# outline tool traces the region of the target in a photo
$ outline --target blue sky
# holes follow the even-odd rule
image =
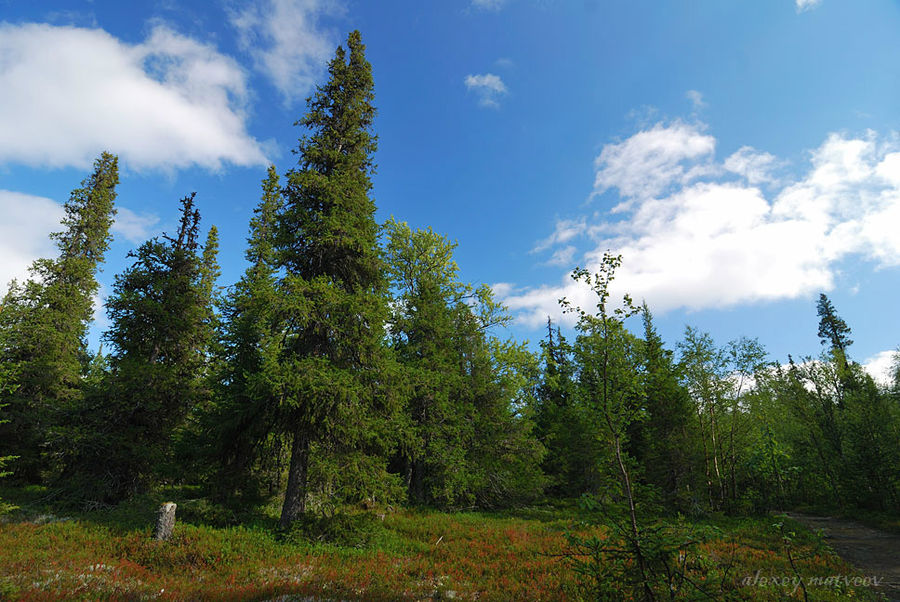
[[[269,161],[283,173],[292,166],[299,129],[292,126],[336,45],[353,29],[360,29],[375,73],[379,144],[374,192],[381,220],[393,215],[417,228],[429,226],[459,242],[456,257],[465,280],[491,283],[517,316],[511,335],[537,341],[547,314],[559,317],[556,301],[562,294],[586,304],[591,300],[566,278],[574,265],[593,266],[607,248],[625,256],[616,286],[649,303],[665,339],[674,346],[687,323],[708,331],[721,343],[742,335],[757,336],[775,359],[819,353],[814,300],[824,290],[853,329],[855,359],[883,363],[900,342],[894,315],[900,279],[900,70],[900,4],[894,0],[617,1],[585,0],[445,0],[440,2],[331,0],[30,2],[0,0],[0,214],[0,281],[25,274],[29,261],[52,251],[45,235],[54,229],[65,199],[104,148],[120,155],[122,178],[116,236],[102,279],[107,294],[131,247],[173,226],[179,197],[196,190],[205,225],[217,224],[222,237],[223,286],[240,277],[247,225]]]

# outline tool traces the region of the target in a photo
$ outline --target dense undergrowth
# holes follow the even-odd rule
[[[159,599],[264,600],[286,595],[319,599],[382,600],[461,599],[498,600],[578,600],[590,596],[584,577],[572,569],[569,534],[606,539],[609,531],[576,505],[549,505],[502,512],[437,512],[428,509],[347,513],[302,522],[289,532],[277,530],[277,507],[238,514],[191,496],[191,490],[167,491],[140,497],[116,507],[69,513],[45,498],[46,490],[5,488],[0,495],[21,506],[0,525],[0,598],[31,600],[66,599]],[[857,574],[824,547],[819,536],[794,523],[787,526],[796,535],[786,544],[772,517],[732,518],[717,516],[690,522],[690,530],[703,534],[703,541],[690,549],[685,559],[686,575],[716,599],[766,600],[776,598],[802,599],[802,590],[789,581],[798,573],[808,584],[811,577],[852,576]],[[156,504],[168,498],[179,503],[178,524],[170,542],[155,542],[150,537]],[[865,589],[838,582],[809,591],[817,600],[872,599]],[[604,584],[608,595],[626,597],[625,586],[614,581]],[[706,596],[687,587],[678,595],[685,600]],[[789,545],[796,569],[791,568],[785,546]]]

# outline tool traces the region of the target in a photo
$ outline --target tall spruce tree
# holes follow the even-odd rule
[[[203,399],[210,338],[209,275],[214,269],[214,235],[204,264],[198,251],[199,215],[193,194],[182,199],[181,217],[176,235],[150,239],[129,255],[135,262],[117,277],[107,304],[111,327],[104,337],[111,345],[110,372],[102,389],[84,413],[84,434],[75,449],[69,472],[70,483],[81,488],[76,494],[107,502],[117,501],[150,486],[165,470],[165,463],[171,459],[173,433],[188,413]]]
[[[0,453],[15,453],[21,456],[15,472],[28,480],[39,480],[42,471],[55,467],[57,455],[68,445],[61,440],[59,427],[80,403],[83,374],[90,360],[86,342],[87,328],[93,318],[94,298],[99,288],[96,275],[111,240],[110,229],[115,213],[114,205],[118,176],[117,157],[104,152],[95,162],[93,174],[71,193],[61,224],[64,229],[51,235],[59,250],[59,256],[52,259],[39,259],[30,267],[31,277],[24,285],[12,284],[1,306],[0,325],[3,343],[0,347],[0,362],[16,369],[18,388],[0,395],[0,402],[8,403],[9,423],[0,428]]]
[[[280,383],[285,422],[292,441],[290,467],[280,523],[286,527],[306,509],[311,445],[348,459],[334,475],[357,469],[361,480],[379,474],[378,463],[364,449],[378,443],[370,437],[377,389],[383,382],[377,367],[384,354],[384,325],[387,313],[386,280],[378,242],[379,228],[374,219],[375,205],[369,196],[376,140],[372,130],[375,113],[372,73],[359,32],[355,31],[348,36],[347,49],[339,46],[328,68],[329,79],[308,99],[308,112],[298,123],[309,131],[299,142],[297,167],[287,174],[284,210],[279,214],[276,243],[277,264],[285,272],[278,284],[285,339],[281,362]]]
[[[536,392],[535,433],[546,449],[542,467],[549,480],[548,492],[561,497],[574,497],[586,492],[595,491],[599,485],[597,458],[601,456],[603,444],[598,436],[596,420],[584,411],[576,394],[577,367],[572,348],[559,328],[554,329],[548,316],[546,340],[540,342],[542,353],[542,371]]]
[[[844,320],[838,315],[836,310],[828,297],[824,293],[819,296],[817,304],[817,314],[820,320],[818,331],[818,335],[822,343],[839,352],[846,354],[847,349],[853,342],[849,337],[851,330]]]
[[[630,431],[629,450],[645,468],[645,476],[648,482],[659,488],[668,506],[675,506],[685,509],[688,503],[688,496],[692,486],[692,467],[696,459],[692,452],[692,407],[689,393],[680,383],[678,374],[670,351],[664,348],[663,342],[654,325],[649,307],[644,303],[641,308],[644,330],[643,364],[646,398],[646,420],[632,423]]]
[[[818,335],[822,344],[827,346],[836,366],[836,379],[837,399],[839,407],[843,407],[845,396],[856,391],[861,382],[856,377],[851,369],[848,353],[848,347],[854,343],[849,337],[851,329],[839,315],[828,297],[824,294],[820,294],[817,304],[817,313],[819,320]]]
[[[274,240],[276,217],[283,204],[278,175],[274,166],[270,166],[266,178],[262,183],[262,196],[250,222],[250,232],[245,256],[250,265],[225,300],[223,315],[224,322],[218,352],[220,357],[218,381],[217,404],[205,421],[205,428],[216,465],[214,492],[221,496],[227,496],[237,491],[253,495],[260,479],[267,479],[273,486],[279,477],[271,460],[279,457],[280,439],[275,431],[279,397],[267,374],[277,365],[281,340],[276,317],[276,278],[274,262]]]

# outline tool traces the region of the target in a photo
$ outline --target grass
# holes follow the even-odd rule
[[[568,531],[606,536],[603,526],[588,526],[574,507],[537,507],[517,511],[444,513],[426,510],[402,510],[379,517],[365,513],[323,524],[307,525],[307,531],[278,532],[272,510],[239,516],[190,498],[191,491],[171,491],[143,497],[110,509],[61,516],[50,503],[42,500],[43,490],[5,488],[0,496],[22,508],[0,525],[0,598],[31,600],[80,599],[138,599],[263,600],[286,595],[321,600],[421,600],[425,599],[506,600],[578,600],[577,578],[561,559]],[[772,517],[734,519],[719,516],[696,525],[713,535],[690,556],[689,571],[699,582],[715,582],[721,598],[762,600],[790,596],[790,587],[761,585],[760,577],[793,575],[779,532],[772,527]],[[819,538],[793,523],[792,553],[803,577],[856,574],[824,548]],[[169,498],[180,504],[174,537],[168,542],[154,542],[150,537],[156,506]],[[815,599],[871,598],[866,590],[840,584],[815,590]],[[743,578],[757,576],[757,584],[743,586]]]

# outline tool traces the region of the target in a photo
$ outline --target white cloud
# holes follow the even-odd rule
[[[118,235],[135,244],[139,244],[150,238],[154,234],[153,229],[160,220],[159,216],[151,214],[138,214],[125,207],[118,207],[116,217],[111,229],[114,234]]]
[[[28,269],[34,260],[43,257],[54,257],[59,253],[49,235],[61,228],[60,222],[64,215],[64,207],[52,199],[0,189],[0,214],[3,218],[0,222],[0,295],[5,294],[9,281],[15,278],[22,282],[28,277]],[[153,228],[159,221],[158,215],[140,214],[119,206],[111,229],[115,237],[122,237],[135,244],[141,243],[154,234]],[[94,306],[103,306],[98,296]]]
[[[500,97],[508,93],[507,87],[499,76],[489,73],[476,75],[470,74],[466,76],[464,82],[467,89],[474,92],[478,97],[480,106],[494,108],[499,108],[499,101]]]
[[[812,9],[820,5],[822,0],[795,0],[796,9],[798,13],[807,11]]]
[[[244,71],[231,59],[218,53],[213,47],[181,35],[160,24],[153,28],[147,40],[134,46],[124,43],[102,30],[34,24],[15,25],[0,23],[0,130],[0,162],[13,162],[36,166],[89,168],[94,158],[104,149],[118,154],[123,162],[135,168],[178,168],[196,165],[218,170],[223,164],[254,165],[266,163],[260,144],[246,132],[244,107],[247,96]]]
[[[545,265],[565,267],[572,267],[577,248],[573,245],[569,245],[555,250],[551,258],[546,261]]]
[[[863,367],[879,385],[890,385],[893,379],[893,371],[897,360],[898,350],[881,351],[863,362]]]
[[[702,93],[696,90],[688,90],[685,95],[687,99],[691,102],[694,110],[699,111],[707,106],[706,102],[703,99]]]
[[[642,131],[620,143],[606,145],[595,161],[597,171],[594,185],[597,194],[616,187],[621,196],[628,198],[644,198],[658,195],[674,184],[682,183],[695,177],[704,166],[697,162],[692,169],[685,169],[685,161],[696,161],[712,155],[715,149],[715,138],[703,133],[699,126],[677,121],[669,126],[658,124],[648,130]]]
[[[596,193],[614,188],[625,201],[616,206],[598,223],[583,218],[558,221],[554,233],[536,245],[535,252],[550,252],[550,262],[575,255],[570,248],[577,244],[584,254],[581,265],[596,271],[605,249],[624,255],[614,286],[619,293],[627,291],[637,299],[645,299],[654,310],[719,308],[752,302],[802,297],[833,288],[839,262],[852,256],[867,259],[877,267],[900,266],[900,238],[896,234],[896,224],[900,223],[900,154],[871,132],[856,138],[833,134],[811,154],[809,171],[789,183],[776,185],[768,173],[772,166],[781,164],[774,156],[744,147],[720,164],[714,158],[715,139],[701,132],[701,128],[677,122],[652,126],[622,142],[606,145],[597,160]],[[557,301],[563,295],[585,306],[592,303],[588,291],[565,276],[559,285],[548,285],[509,294],[504,300],[526,323],[539,324],[549,315],[560,316]],[[763,181],[772,184],[768,193],[755,186]],[[742,177],[733,182],[733,173]]]
[[[585,218],[574,220],[557,220],[555,230],[550,236],[538,242],[532,252],[539,252],[547,249],[555,245],[566,243],[585,233],[587,226]]]
[[[336,14],[342,11],[342,4],[334,0],[263,0],[251,4],[231,15],[231,23],[238,30],[240,47],[251,55],[258,70],[267,76],[281,93],[287,104],[303,98],[308,94],[334,51],[336,43],[332,34],[321,29],[318,19],[324,15]]]
[[[509,295],[515,291],[514,285],[504,282],[497,282],[490,286],[495,296],[499,298],[505,297]]]
[[[771,173],[779,164],[775,156],[765,152],[759,152],[749,146],[743,146],[724,161],[723,166],[726,170],[744,177],[751,186],[775,181]]]
[[[0,214],[3,218],[0,222],[0,296],[5,294],[10,280],[15,278],[22,282],[27,276],[27,269],[36,258],[56,255],[55,244],[47,237],[49,233],[59,229],[59,223],[64,215],[63,207],[51,199],[0,189]]]

